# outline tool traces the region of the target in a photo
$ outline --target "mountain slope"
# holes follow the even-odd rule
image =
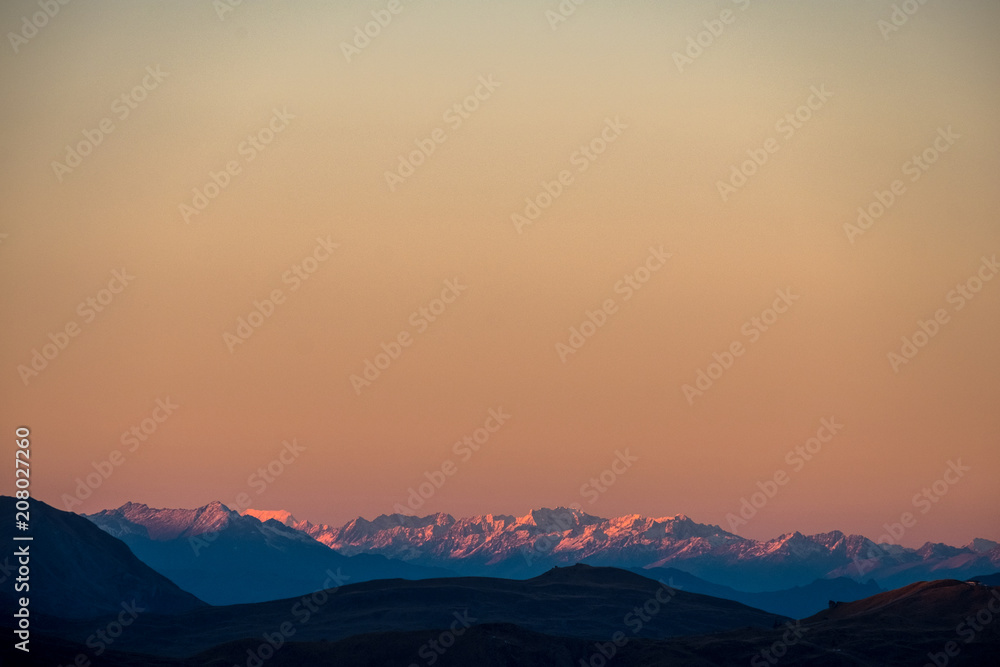
[[[251,516],[242,516],[217,501],[196,509],[155,509],[142,504],[131,503],[85,517],[97,526],[125,542],[143,562],[209,603],[218,605],[248,603],[285,598],[316,591],[334,572],[353,582],[392,577],[419,578],[450,575],[448,570],[421,567],[372,554],[348,558],[319,543],[307,535],[273,520],[262,522]]]
[[[13,609],[16,597],[28,596],[31,614],[47,614],[70,618],[89,618],[103,614],[121,612],[123,604],[136,606],[150,613],[173,614],[205,607],[204,603],[140,561],[123,542],[109,535],[78,515],[56,509],[39,500],[30,500],[30,531],[24,534],[33,537],[32,541],[14,542],[8,553],[12,555],[17,548],[28,546],[30,578],[28,591],[15,592],[12,580],[0,588],[0,599],[5,609]],[[13,526],[15,517],[15,498],[0,495],[0,520],[6,526]],[[17,557],[8,554],[2,564],[13,572],[17,567]]]

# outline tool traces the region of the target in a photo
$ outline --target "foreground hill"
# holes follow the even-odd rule
[[[190,613],[182,619],[148,614],[141,616],[116,643],[114,649],[175,657],[189,656],[228,642],[251,638],[259,639],[288,623],[296,642],[334,641],[365,634],[463,628],[488,623],[508,623],[541,634],[589,639],[604,638],[621,631],[635,637],[664,638],[688,634],[703,634],[741,627],[769,628],[788,619],[734,602],[672,589],[658,582],[626,571],[580,566],[556,569],[528,581],[487,578],[451,578],[414,581],[384,580],[345,585],[336,590],[301,598],[246,605],[208,608]],[[38,630],[80,643],[93,631],[94,621],[71,623],[41,623]]]
[[[256,664],[254,656],[267,656],[259,662],[270,667],[297,667],[301,665],[349,665],[353,667],[383,667],[387,665],[433,665],[437,667],[577,667],[581,664],[655,667],[764,666],[896,667],[931,664],[965,667],[996,667],[1000,648],[1000,622],[984,623],[970,633],[969,619],[983,613],[995,619],[1000,609],[1000,588],[972,585],[957,581],[924,582],[835,607],[803,621],[782,623],[777,628],[744,627],[693,636],[657,637],[666,628],[661,625],[648,634],[613,621],[600,628],[591,624],[586,632],[599,631],[596,637],[552,635],[511,623],[481,622],[454,634],[452,622],[440,615],[433,586],[419,592],[409,588],[405,598],[415,595],[426,600],[432,616],[401,621],[391,616],[391,606],[401,600],[390,595],[384,599],[383,620],[369,619],[372,624],[381,624],[387,629],[338,638],[335,623],[322,614],[295,628],[297,632],[272,651],[259,634],[262,609],[276,603],[230,607],[229,623],[250,619],[242,638],[216,644],[185,659],[151,657],[140,653],[125,653],[126,642],[120,642],[104,655],[100,664],[115,667],[215,667]],[[592,587],[573,620],[604,608],[592,594],[605,587],[610,605],[619,586],[640,586],[637,582],[613,570],[564,569],[539,578],[533,585],[537,589],[553,588],[572,597],[575,589]],[[45,637],[41,641],[43,664],[67,664],[85,648],[77,641]],[[226,622],[226,618],[194,611],[172,626],[178,638],[205,632],[202,622]],[[159,618],[154,626],[136,626],[138,634],[153,637],[145,652],[168,640],[156,636],[168,631],[169,625]],[[386,596],[386,589],[371,583],[352,591],[354,595]],[[665,616],[671,605],[684,599],[679,594],[658,613]],[[357,613],[369,617],[375,608],[363,604]],[[495,586],[491,596],[496,601],[505,594]],[[421,629],[401,629],[403,624],[428,626]],[[508,597],[506,601],[516,607],[519,597]],[[474,594],[470,599],[470,610],[475,608]],[[231,628],[220,634],[239,634]],[[617,645],[611,639],[621,631]],[[472,585],[470,594],[483,588]],[[142,644],[142,636],[131,641]]]
[[[858,601],[842,603],[823,611],[805,620],[806,624],[817,624],[826,621],[841,621],[864,622],[876,617],[882,622],[892,619],[910,626],[924,626],[935,627],[942,623],[947,623],[958,629],[958,625],[967,619],[970,611],[988,610],[987,615],[1000,620],[1000,588],[976,582],[949,580],[939,580],[928,582],[919,582],[894,590],[881,593]],[[1000,638],[1000,623],[985,621],[983,631],[986,635]]]
[[[205,603],[182,589],[138,559],[125,544],[102,531],[85,519],[73,513],[60,511],[36,499],[30,502],[30,530],[24,534],[34,538],[29,542],[11,542],[3,563],[4,569],[18,567],[13,551],[23,545],[28,545],[30,574],[29,591],[16,594],[11,580],[0,588],[0,602],[4,609],[14,609],[14,599],[25,595],[29,598],[31,613],[56,615],[69,618],[84,618],[122,611],[122,604],[132,604],[156,613],[171,614],[204,607]],[[13,526],[15,521],[15,498],[0,495],[0,519],[4,526]]]
[[[339,571],[346,580],[352,582],[395,577],[415,579],[451,575],[450,571],[397,561],[374,553],[347,557],[332,550],[305,534],[276,521],[261,521],[251,516],[243,516],[218,502],[196,509],[158,509],[135,503],[87,516],[91,523],[123,541],[146,564],[207,602],[218,605],[235,604],[280,599],[312,592],[322,587],[328,570]]]

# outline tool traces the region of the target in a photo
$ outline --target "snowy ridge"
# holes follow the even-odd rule
[[[240,516],[217,500],[203,507],[195,509],[159,509],[151,508],[146,505],[128,502],[115,510],[106,510],[94,515],[136,531],[129,523],[144,527],[148,537],[153,540],[161,541],[174,539],[178,537],[189,537],[220,530],[226,527],[234,519]]]
[[[812,535],[793,532],[762,542],[730,533],[715,525],[698,523],[683,514],[653,518],[635,514],[604,519],[573,508],[537,508],[521,516],[491,514],[460,518],[441,513],[421,517],[399,514],[381,515],[371,521],[359,517],[339,527],[295,521],[287,512],[247,511],[258,517],[279,519],[343,554],[373,553],[417,563],[445,567],[467,574],[502,574],[522,577],[544,568],[584,561],[596,565],[640,568],[677,567],[721,583],[746,586],[747,575],[766,583],[809,582],[816,578],[846,576],[862,581],[872,578],[892,581],[918,578],[926,573],[979,574],[1000,569],[1000,544],[980,538],[963,547],[929,543],[918,549],[876,543],[862,535],[848,535],[838,530]]]
[[[287,511],[249,509],[237,514],[218,501],[196,509],[155,509],[134,502],[88,517],[108,532],[123,538],[135,536],[157,541],[191,537],[228,528],[244,535],[256,534],[275,546],[290,541],[318,542],[344,555],[374,554],[427,567],[443,568],[466,575],[531,577],[553,567],[581,562],[626,568],[677,568],[714,582],[752,591],[803,585],[820,578],[847,577],[863,582],[873,579],[890,587],[929,578],[963,578],[1000,571],[1000,544],[981,538],[959,547],[929,542],[918,549],[876,543],[861,535],[848,535],[838,530],[808,536],[796,531],[763,542],[738,536],[715,525],[699,523],[682,514],[654,518],[633,514],[605,519],[573,508],[538,508],[521,516],[494,514],[457,518],[445,513],[417,516],[399,514],[381,515],[371,520],[359,517],[337,527],[300,520]]]

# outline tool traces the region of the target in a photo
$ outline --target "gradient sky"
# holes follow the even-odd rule
[[[970,301],[948,294],[1000,251],[1000,120],[1000,6],[988,0],[924,5],[895,32],[884,32],[893,2],[585,2],[565,21],[552,23],[558,2],[412,0],[349,62],[342,47],[389,2],[245,2],[220,17],[210,1],[67,4],[28,40],[4,43],[0,245],[2,428],[31,427],[33,494],[56,506],[117,449],[122,463],[73,510],[90,513],[131,500],[161,507],[191,507],[248,494],[253,505],[331,524],[386,513],[450,459],[456,469],[416,513],[525,513],[533,507],[579,504],[592,515],[685,515],[729,528],[725,517],[781,470],[789,479],[737,533],[754,538],[838,529],[875,538],[907,511],[917,518],[901,543],[999,538],[1000,279],[988,281]],[[224,335],[277,288],[285,299],[261,327],[231,352]],[[704,394],[687,401],[683,388],[736,340],[745,351]],[[403,331],[413,340],[371,385],[356,392],[350,379]],[[617,309],[578,352],[561,359],[557,345],[609,298]],[[511,218],[566,169],[573,180],[533,224],[517,229]],[[392,191],[384,174],[439,128],[446,140]],[[240,170],[200,214],[185,220],[179,208],[232,160]],[[941,308],[948,319],[909,362],[894,369],[888,356]],[[844,228],[898,178],[903,189],[886,213],[852,241]],[[501,406],[512,417],[466,461],[452,447]],[[724,201],[716,184],[768,141],[779,149]],[[120,439],[167,397],[180,406],[133,452]],[[801,467],[785,458],[832,416],[844,429]],[[615,286],[661,246],[672,257],[629,299]],[[71,321],[81,330],[35,377],[18,370]],[[316,249],[318,237],[340,245],[296,291],[283,276]],[[68,174],[52,167],[104,120],[115,128]],[[951,460],[969,468],[925,514],[912,498],[942,478]],[[426,330],[412,314],[439,296],[449,279],[467,287]],[[601,494],[582,488],[627,449],[637,460]],[[89,321],[86,306],[122,267],[135,278]],[[799,299],[757,338],[747,334],[781,289]],[[916,181],[906,165],[950,129],[957,136]],[[3,33],[18,32],[39,5],[21,0],[0,7]],[[625,126],[583,172],[578,150],[601,135],[609,119]],[[499,83],[458,126],[444,112],[476,92],[482,78]],[[268,484],[255,477],[293,438],[305,449]],[[261,151],[243,144],[271,123],[276,108],[293,116]],[[681,69],[675,54],[711,27],[721,34]],[[794,129],[780,122],[809,100],[813,88],[831,93]],[[121,100],[145,79],[151,88],[124,119]],[[147,66],[166,73],[153,89]]]

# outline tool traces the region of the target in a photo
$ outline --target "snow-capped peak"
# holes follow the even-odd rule
[[[218,501],[214,501],[202,507],[193,509],[169,509],[151,508],[145,504],[129,502],[115,509],[103,511],[92,516],[111,520],[124,521],[145,527],[150,539],[157,540],[170,540],[180,536],[192,536],[219,530],[227,526],[233,517],[240,516]]]
[[[987,553],[997,548],[1000,544],[992,540],[981,538],[974,538],[971,542],[963,547],[977,553]]]
[[[262,522],[270,520],[275,520],[289,527],[295,527],[298,522],[296,518],[289,512],[285,510],[280,510],[270,511],[266,510],[246,509],[241,512],[242,515],[255,517]]]

